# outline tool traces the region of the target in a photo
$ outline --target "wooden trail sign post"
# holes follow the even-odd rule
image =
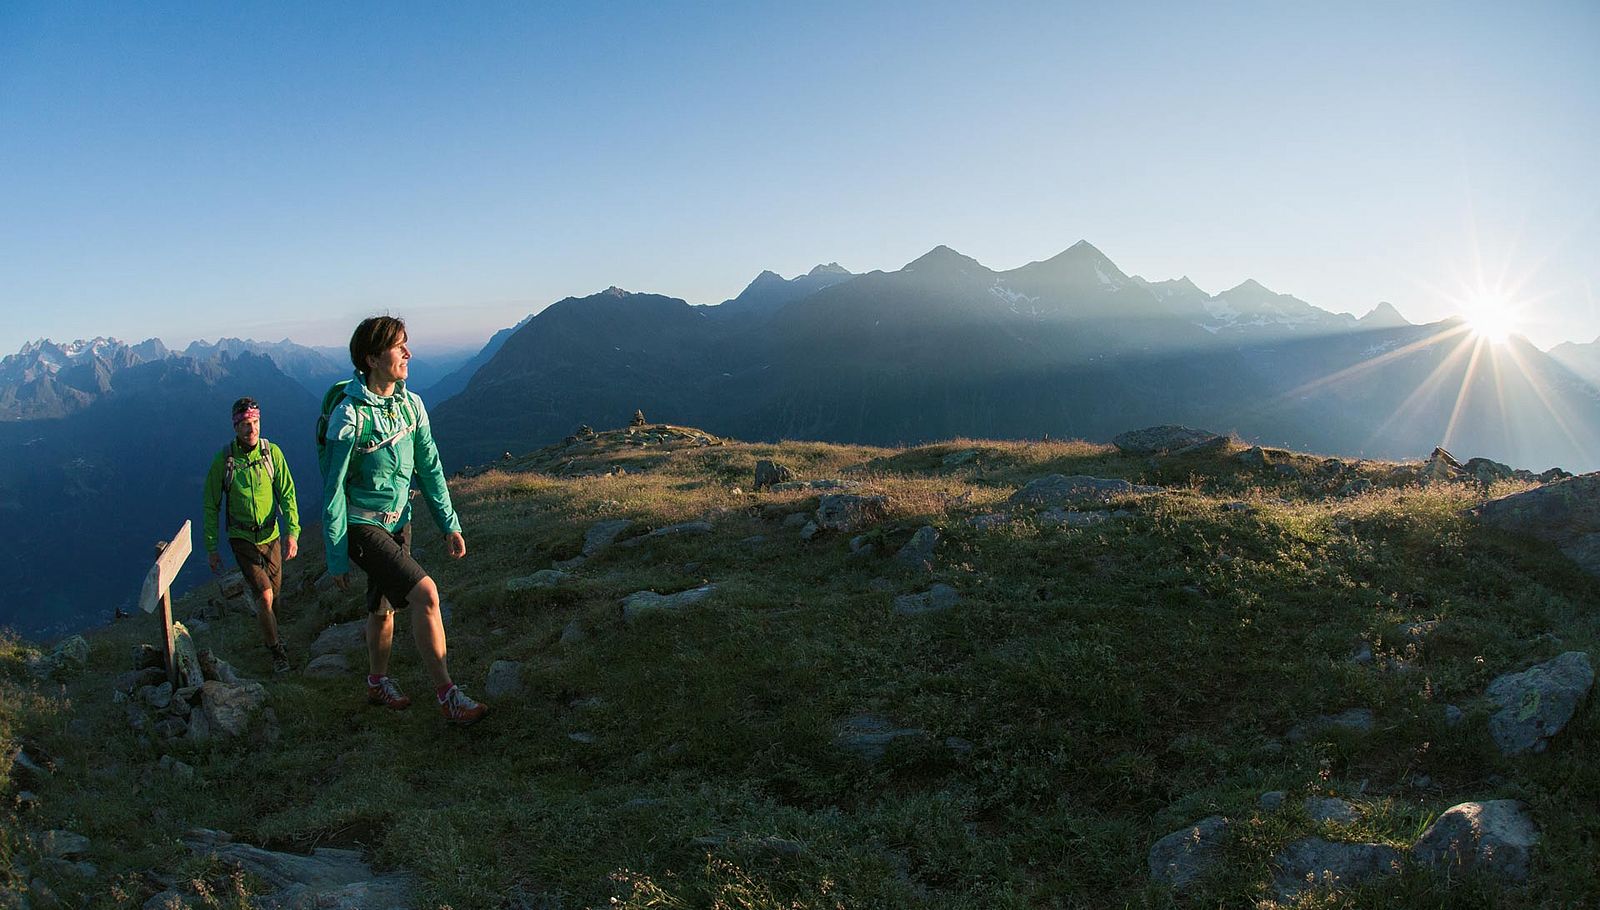
[[[157,557],[145,580],[140,599],[140,606],[145,613],[153,613],[159,607],[161,615],[163,651],[168,678],[175,688],[179,685],[179,675],[175,652],[170,588],[183,564],[192,551],[191,524],[187,519],[172,541],[157,544]]]

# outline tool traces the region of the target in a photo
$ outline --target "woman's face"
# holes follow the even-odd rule
[[[408,345],[408,336],[402,336],[400,342],[394,346],[374,355],[368,355],[367,359],[370,369],[369,375],[374,380],[383,383],[406,380],[408,372],[408,362],[411,356]]]

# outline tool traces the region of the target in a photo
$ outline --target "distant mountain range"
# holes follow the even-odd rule
[[[999,272],[942,245],[896,271],[854,275],[830,265],[791,280],[763,271],[740,296],[714,307],[617,289],[557,302],[519,328],[455,398],[432,404],[436,432],[451,459],[475,463],[560,439],[581,423],[614,427],[640,407],[649,419],[687,424],[743,438],[911,443],[957,436],[1106,438],[1136,425],[1181,422],[1299,449],[1392,458],[1421,457],[1439,443],[1525,467],[1600,468],[1600,393],[1568,359],[1546,355],[1519,338],[1503,346],[1480,345],[1459,321],[1413,326],[1386,302],[1362,317],[1332,313],[1250,281],[1213,295],[1184,279],[1155,282],[1126,274],[1091,244],[1082,241],[1050,259]]]
[[[580,426],[619,427],[634,414],[754,440],[797,439],[907,444],[956,437],[1108,439],[1121,430],[1180,422],[1299,450],[1388,458],[1422,457],[1437,445],[1538,470],[1555,464],[1578,472],[1600,467],[1600,341],[1541,352],[1519,338],[1495,347],[1477,342],[1458,320],[1413,326],[1386,302],[1362,317],[1332,313],[1250,281],[1212,295],[1185,278],[1155,281],[1128,275],[1086,241],[1049,259],[1001,272],[941,245],[896,271],[854,274],[832,263],[791,279],[763,271],[737,296],[713,307],[618,288],[560,301],[496,334],[477,352],[434,358],[432,381],[413,360],[413,384],[426,398],[449,470],[557,441]],[[310,445],[317,403],[329,383],[348,375],[344,350],[224,338],[171,352],[156,338],[135,344],[99,338],[65,344],[39,340],[0,361],[0,527],[15,544],[0,551],[0,620],[34,636],[81,627],[132,601],[155,543],[190,517],[199,528],[200,484],[211,457],[229,439],[228,404],[245,393],[264,402],[264,435],[283,446],[302,491],[302,520],[315,522],[321,493]],[[178,580],[181,588],[210,578],[197,560]]]
[[[202,482],[213,456],[232,438],[229,410],[233,400],[248,393],[264,402],[263,435],[284,448],[293,475],[302,488],[302,514],[316,518],[320,491],[311,441],[318,400],[265,356],[246,351],[205,360],[174,355],[140,362],[115,352],[113,343],[82,345],[77,366],[99,362],[126,363],[109,374],[110,388],[63,416],[47,419],[0,421],[0,526],[6,529],[7,546],[0,549],[0,581],[9,593],[0,600],[0,622],[33,636],[66,631],[109,619],[114,608],[131,606],[152,558],[155,541],[170,538],[186,518],[193,521],[195,554],[179,577],[178,590],[208,581],[200,529]]]

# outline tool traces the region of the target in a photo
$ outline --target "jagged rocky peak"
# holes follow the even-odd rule
[[[1369,312],[1358,320],[1362,325],[1374,327],[1397,327],[1413,325],[1390,303],[1386,301],[1379,303]]]
[[[1236,286],[1222,292],[1217,296],[1222,297],[1255,299],[1274,298],[1282,296],[1263,285],[1255,279],[1249,278]]]
[[[935,247],[927,253],[903,267],[902,271],[924,272],[953,270],[972,271],[990,271],[976,260],[941,244]]]
[[[605,296],[619,298],[627,297],[633,294],[617,286],[610,286],[610,287],[594,296]]]
[[[853,274],[847,269],[841,266],[836,261],[824,264],[819,264],[814,267],[808,272],[808,276],[830,275],[843,275],[847,276]]]

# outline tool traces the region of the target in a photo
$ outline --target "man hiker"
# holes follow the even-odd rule
[[[291,669],[287,653],[279,637],[275,613],[281,589],[283,558],[294,559],[298,554],[299,521],[293,480],[280,448],[260,436],[260,405],[247,396],[236,401],[231,409],[235,438],[213,459],[204,484],[204,535],[210,569],[219,575],[223,564],[218,552],[219,510],[223,513],[223,529],[242,575],[258,606],[257,620],[275,672],[282,673]],[[280,515],[287,529],[280,549]]]
[[[451,724],[468,725],[482,718],[489,708],[471,698],[452,682],[446,664],[446,640],[437,585],[411,554],[411,484],[415,475],[436,525],[445,533],[447,550],[454,559],[466,556],[466,545],[451,500],[427,415],[420,397],[406,388],[410,350],[403,320],[383,315],[360,322],[348,345],[355,376],[331,388],[324,399],[318,441],[324,488],[323,529],[328,570],[339,590],[349,590],[349,564],[360,566],[367,576],[368,703],[402,711],[412,703],[388,674],[396,607],[409,607],[414,642],[431,679],[441,713]]]

